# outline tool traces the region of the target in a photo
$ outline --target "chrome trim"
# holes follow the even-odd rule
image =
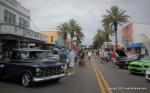
[[[57,78],[60,78],[65,76],[65,74],[62,74],[58,75],[51,76],[43,77],[33,77],[33,81],[32,79],[33,82],[38,82],[42,81],[49,80]]]
[[[146,74],[145,77],[147,80],[150,80],[150,77],[149,79],[148,74]]]

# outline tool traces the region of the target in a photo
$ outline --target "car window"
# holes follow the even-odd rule
[[[29,57],[29,53],[27,52],[22,52],[21,55],[22,60],[23,59],[27,59]]]
[[[128,58],[135,58],[135,59],[139,56],[135,55],[131,54],[132,55],[128,55]]]
[[[55,55],[50,51],[45,51],[45,56],[49,57],[53,57]]]
[[[23,51],[25,52],[21,52],[21,59],[25,59],[36,58],[40,58],[53,57],[55,55],[50,51]]]

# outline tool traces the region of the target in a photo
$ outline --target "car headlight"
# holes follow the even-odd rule
[[[60,62],[60,58],[58,56],[56,60],[58,61],[56,62]]]
[[[41,71],[39,68],[36,68],[36,75],[40,75]]]
[[[61,66],[62,69],[64,69],[64,66]]]

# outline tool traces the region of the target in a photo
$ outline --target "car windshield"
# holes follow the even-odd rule
[[[150,60],[150,56],[145,56],[147,57],[142,58],[142,60]]]
[[[15,54],[15,51],[12,57],[14,59],[24,59],[37,58],[41,58],[52,57],[55,55],[50,51],[23,51],[19,52],[16,52]]]

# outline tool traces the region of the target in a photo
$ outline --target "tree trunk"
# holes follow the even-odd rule
[[[109,38],[109,33],[107,31],[107,38],[106,36],[107,40],[107,48],[108,50],[108,46]]]
[[[119,48],[118,47],[118,42],[117,35],[117,31],[115,31],[115,49]]]
[[[115,49],[119,48],[118,47],[118,41],[117,36],[118,38],[117,33],[117,29],[118,23],[116,22],[114,22],[115,35]]]

